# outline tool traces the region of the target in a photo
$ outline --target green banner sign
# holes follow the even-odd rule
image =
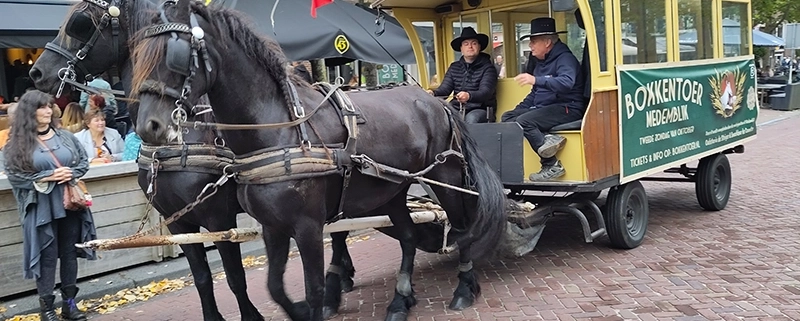
[[[383,64],[381,69],[378,72],[378,83],[382,85],[393,83],[399,84],[404,81],[404,75],[403,70],[400,65],[394,64]]]
[[[703,63],[687,65],[656,67],[619,67],[619,83],[621,154],[621,182],[625,182],[694,160],[705,154],[734,146],[741,141],[756,134],[756,118],[758,114],[755,65],[752,59],[731,59],[723,62]]]

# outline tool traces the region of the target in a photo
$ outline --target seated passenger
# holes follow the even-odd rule
[[[450,65],[439,87],[435,90],[428,90],[428,92],[436,96],[447,96],[454,92],[454,100],[450,103],[460,110],[462,105],[466,123],[484,123],[488,121],[487,108],[493,108],[497,106],[496,90],[498,75],[491,58],[489,54],[482,52],[488,46],[489,38],[486,34],[478,34],[471,26],[463,29],[461,36],[450,42],[453,49],[462,53],[462,57]]]
[[[122,138],[117,130],[106,127],[105,116],[103,110],[99,109],[92,109],[85,114],[84,122],[87,128],[75,134],[75,136],[81,143],[87,154],[90,165],[108,163],[122,160],[122,154],[124,150],[124,143]]]
[[[542,169],[537,173],[529,175],[530,181],[543,181],[555,179],[564,175],[566,171],[554,155],[565,146],[566,138],[556,135],[544,135],[554,126],[582,119],[585,107],[583,94],[585,85],[578,61],[567,46],[560,41],[556,31],[554,18],[535,18],[531,23],[531,34],[522,37],[521,41],[529,37],[532,58],[536,66],[533,75],[524,73],[514,78],[520,85],[532,85],[531,91],[522,102],[517,105],[515,109],[504,113],[500,119],[504,122],[517,121],[523,129],[525,137],[533,149],[541,158]]]

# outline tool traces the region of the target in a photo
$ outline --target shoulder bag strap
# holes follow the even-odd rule
[[[52,151],[41,139],[37,137],[37,139],[42,146],[43,147],[49,152],[58,167],[63,167],[56,157]]]

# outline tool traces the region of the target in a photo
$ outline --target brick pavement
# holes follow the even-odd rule
[[[696,203],[693,186],[685,183],[644,183],[650,199],[651,216],[646,241],[639,248],[627,251],[610,249],[605,237],[593,244],[584,244],[577,219],[565,217],[550,221],[535,251],[522,258],[501,260],[479,265],[483,295],[474,307],[464,312],[447,311],[446,306],[456,282],[456,257],[422,253],[418,254],[414,280],[418,302],[408,320],[790,320],[800,320],[800,265],[795,257],[800,251],[800,216],[799,170],[794,165],[800,157],[800,116],[762,127],[756,141],[748,145],[746,154],[730,156],[734,178],[731,200],[724,212],[703,212]],[[355,243],[350,247],[357,269],[355,291],[343,295],[342,313],[333,320],[381,320],[394,286],[394,274],[399,264],[399,247],[396,241],[380,234],[373,234],[369,240]],[[91,319],[101,321],[146,320],[201,320],[195,288],[186,289],[129,306],[107,315],[92,315]],[[266,319],[281,320],[286,318],[265,292],[265,268],[248,270],[249,292]],[[300,258],[292,258],[285,279],[292,297],[299,301],[303,292]],[[228,320],[240,319],[234,299],[224,282],[218,282],[216,293],[222,312]]]

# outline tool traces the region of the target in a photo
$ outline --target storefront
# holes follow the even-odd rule
[[[44,45],[55,37],[64,18],[71,5],[75,4],[79,0],[0,0],[0,62],[0,96],[4,96],[6,101],[12,100],[16,87],[20,87],[23,92],[30,84],[26,82],[27,72],[43,50]]]

